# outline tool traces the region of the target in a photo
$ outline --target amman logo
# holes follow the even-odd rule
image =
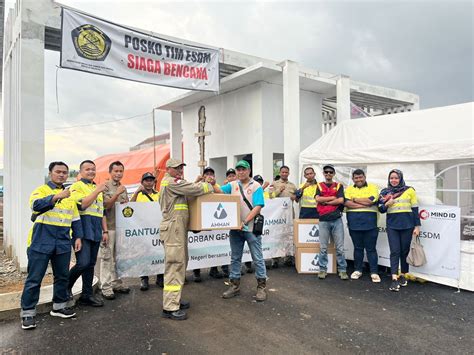
[[[227,217],[227,214],[221,203],[219,203],[219,204],[216,211],[215,210],[214,217],[217,219],[223,219]]]
[[[125,218],[129,218],[133,216],[134,210],[130,207],[129,206],[125,207],[122,211],[122,213]]]
[[[317,225],[314,225],[312,229],[309,234],[310,237],[319,237],[319,229]]]
[[[108,36],[95,26],[88,24],[76,28],[71,33],[72,39],[77,53],[80,57],[91,60],[102,61],[106,58],[110,50],[112,42]]]

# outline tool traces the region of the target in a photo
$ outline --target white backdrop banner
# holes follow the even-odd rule
[[[164,251],[159,236],[159,227],[161,219],[161,211],[158,203],[131,203],[125,204],[116,204],[116,269],[119,277],[137,277],[147,275],[163,274],[164,269]],[[293,253],[292,244],[293,224],[290,198],[279,198],[266,201],[262,213],[265,217],[265,225],[262,240],[263,255],[265,259],[284,256]],[[197,233],[188,232],[189,257],[188,270],[230,264],[230,256],[229,231],[214,230]],[[243,261],[251,261],[251,256],[245,243]]]
[[[60,63],[61,67],[141,82],[193,90],[214,91],[219,91],[219,50],[199,47],[173,42],[78,12],[63,8],[62,15],[62,42]]]
[[[410,266],[410,271],[426,274],[446,277],[459,280],[460,270],[460,207],[436,205],[437,206],[420,206],[421,230],[420,237],[427,259],[427,264],[421,267],[416,267]],[[386,214],[379,214],[379,234],[377,244],[377,249],[379,261],[379,265],[390,266],[390,253],[385,224]],[[353,260],[354,247],[347,228],[347,222],[345,215],[343,217],[345,229],[345,255],[347,259]]]

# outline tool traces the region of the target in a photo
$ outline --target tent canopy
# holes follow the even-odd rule
[[[119,161],[123,163],[125,167],[124,176],[121,182],[125,185],[140,184],[142,175],[146,172],[154,173],[154,160],[153,147],[150,148],[147,148],[128,152],[111,154],[100,157],[95,160],[97,174],[95,181],[98,183],[104,182],[110,178],[108,169],[110,164],[115,161]],[[165,165],[170,156],[170,148],[169,144],[156,145],[156,161],[157,177],[158,183],[162,178],[166,170]]]
[[[474,145],[473,114],[474,102],[464,104],[381,116],[350,120],[339,124],[329,132],[300,153],[300,166],[325,163],[362,165],[393,162],[412,162],[472,159],[474,155]]]

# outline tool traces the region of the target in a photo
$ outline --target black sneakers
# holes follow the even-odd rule
[[[404,275],[400,275],[399,279],[398,279],[400,286],[404,287],[407,286],[407,280]]]
[[[157,275],[156,276],[156,285],[161,288],[164,288],[164,276],[163,274],[159,274]]]
[[[392,280],[391,286],[389,288],[390,291],[398,292],[400,289],[400,285],[398,281],[399,280]]]
[[[51,310],[50,313],[51,316],[63,318],[71,318],[75,316],[76,314],[73,310],[72,308],[66,307],[65,308],[57,310]]]
[[[92,296],[85,297],[81,296],[78,301],[79,304],[82,305],[96,307],[102,307],[104,304],[104,302]]]
[[[22,317],[22,329],[28,330],[26,329],[32,329],[36,328],[36,317],[34,316],[29,316],[25,317]]]
[[[190,302],[181,300],[180,303],[180,310],[182,310],[189,309],[190,307]]]
[[[171,311],[163,310],[162,313],[162,317],[164,318],[168,318],[174,320],[183,320],[187,319],[187,315],[185,311],[181,310]]]
[[[209,272],[209,276],[216,279],[221,279],[223,278],[223,274],[219,271],[217,267],[211,267]]]

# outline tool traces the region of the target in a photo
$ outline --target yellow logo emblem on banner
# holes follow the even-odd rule
[[[125,207],[122,211],[123,216],[127,218],[132,217],[134,212],[134,211],[131,207],[127,206],[128,207]]]
[[[87,24],[74,29],[71,33],[72,39],[77,53],[80,57],[91,60],[102,61],[106,58],[110,50],[112,42],[108,36],[95,26]]]

